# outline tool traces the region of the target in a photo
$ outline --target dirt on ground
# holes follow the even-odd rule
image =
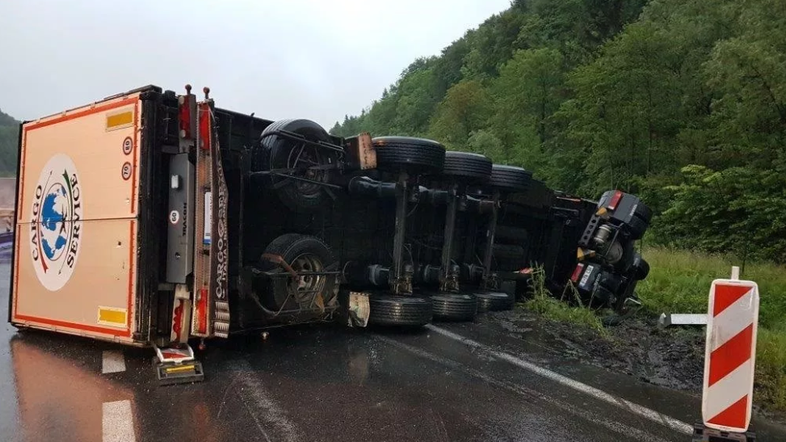
[[[608,335],[604,336],[597,331],[589,328],[542,318],[528,311],[518,309],[510,314],[496,317],[503,327],[525,326],[535,328],[547,338],[562,343],[560,350],[565,356],[635,377],[645,382],[676,389],[700,393],[702,388],[704,363],[704,327],[689,328],[685,327],[662,328],[657,325],[657,319],[637,316],[627,317],[605,327]]]
[[[689,326],[660,327],[655,318],[642,315],[616,318],[605,325],[606,335],[586,326],[552,320],[523,309],[507,312],[497,312],[493,319],[505,329],[516,334],[535,332],[546,340],[560,344],[550,349],[569,358],[631,376],[648,383],[701,395],[703,382],[705,339],[705,327]],[[754,404],[755,414],[786,425],[786,415],[765,410]]]

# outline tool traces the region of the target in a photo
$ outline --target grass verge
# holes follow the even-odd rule
[[[638,285],[637,292],[644,306],[639,314],[655,316],[665,313],[706,313],[709,290],[713,279],[729,277],[732,265],[741,265],[731,257],[660,248],[647,248],[642,254],[652,267],[648,277]],[[754,281],[758,284],[760,293],[760,310],[754,394],[754,404],[766,410],[786,414],[786,267],[767,263],[748,263],[741,271],[740,278]],[[582,305],[571,284],[560,296],[553,296],[545,287],[545,275],[542,269],[533,269],[532,285],[533,295],[525,304],[525,308],[552,320],[589,328],[598,332],[601,337],[610,339],[610,333],[603,327],[601,316],[607,312],[593,310]],[[573,301],[571,306],[566,300]]]
[[[591,328],[604,337],[608,337],[608,331],[604,328],[600,317],[592,310],[583,306],[574,287],[570,283],[559,299],[554,297],[545,286],[545,271],[540,267],[533,269],[532,284],[533,296],[525,302],[525,308],[553,320]],[[572,306],[565,302],[569,298],[579,302],[579,306]]]
[[[706,313],[709,290],[713,279],[729,277],[732,265],[741,265],[730,257],[658,248],[647,248],[642,255],[650,264],[651,270],[649,276],[636,288],[646,310],[652,314],[669,313]],[[766,409],[786,413],[786,268],[769,263],[748,263],[741,271],[740,278],[757,282],[760,294],[760,307],[754,397],[754,402]]]

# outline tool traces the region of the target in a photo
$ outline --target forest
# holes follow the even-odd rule
[[[16,173],[17,157],[18,131],[20,122],[11,117],[0,110],[0,177],[5,177],[12,176]]]
[[[428,137],[442,142],[448,149],[481,152],[498,162],[524,166],[555,189],[594,199],[604,190],[615,188],[638,194],[657,214],[645,243],[734,255],[741,259],[786,262],[786,86],[786,1],[768,0],[514,0],[509,9],[491,17],[442,50],[440,55],[417,59],[359,115],[347,116],[330,130],[336,135],[349,136],[366,130],[374,135],[404,135]]]

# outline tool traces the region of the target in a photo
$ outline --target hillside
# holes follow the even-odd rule
[[[349,135],[366,130],[377,136],[390,134],[426,136],[443,142],[449,149],[479,151],[498,161],[523,166],[554,187],[594,198],[611,187],[639,194],[658,214],[647,241],[715,252],[733,252],[742,257],[786,262],[786,153],[786,3],[776,0],[668,0],[634,1],[566,0],[516,0],[508,10],[492,17],[445,48],[439,56],[417,59],[402,72],[398,80],[357,116],[348,116],[332,128],[334,134]]]
[[[0,110],[0,177],[12,176],[16,173],[18,134],[18,129],[20,122]]]

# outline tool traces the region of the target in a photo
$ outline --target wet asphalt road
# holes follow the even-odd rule
[[[550,344],[529,336],[528,330],[504,330],[493,317],[485,317],[473,324],[443,324],[415,333],[345,329],[328,325],[272,330],[268,340],[246,337],[213,343],[200,356],[207,376],[203,383],[162,387],[155,385],[152,350],[135,349],[43,332],[20,332],[6,323],[0,329],[0,441],[13,441],[341,441],[690,441],[685,424],[700,420],[699,398],[682,393],[660,388],[559,358]],[[784,428],[764,422],[755,422],[759,440],[786,440]],[[114,352],[125,365],[125,371],[102,374],[104,352]],[[0,266],[1,315],[6,319],[8,266]]]

